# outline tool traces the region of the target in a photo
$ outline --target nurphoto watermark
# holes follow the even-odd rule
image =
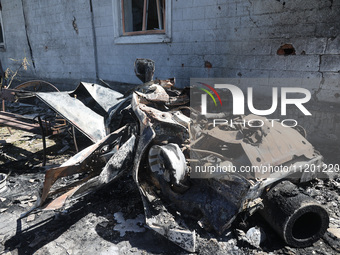
[[[229,79],[192,79],[190,98],[192,112],[190,117],[193,121],[190,127],[190,166],[192,178],[225,178],[231,175],[237,175],[247,178],[287,178],[305,175],[308,170],[313,174],[325,171],[321,156],[316,152],[311,144],[306,139],[304,129],[300,126],[296,116],[312,117],[312,113],[308,108],[308,103],[311,99],[311,93],[308,89],[300,87],[292,87],[290,81],[286,81],[287,86],[270,86],[267,80],[261,91],[253,89],[259,87],[260,79],[250,79],[233,81]],[[284,82],[273,81],[273,84],[284,84]]]

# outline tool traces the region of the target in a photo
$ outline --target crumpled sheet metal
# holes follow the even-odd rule
[[[176,187],[177,190],[182,190],[182,193],[177,193],[172,190],[177,181],[173,184],[169,183],[168,173],[161,174],[160,164],[165,164],[170,169],[172,164],[161,160],[157,152],[157,145],[154,145],[149,151],[149,164],[154,176],[148,177],[148,179],[158,179],[158,183],[151,184],[143,177],[147,174],[139,166],[143,154],[148,152],[144,151],[151,142],[161,140],[162,134],[168,134],[167,139],[177,138],[183,142],[187,141],[185,133],[188,133],[190,119],[177,110],[165,112],[146,105],[148,104],[144,97],[134,93],[132,101],[132,106],[134,111],[138,117],[141,125],[141,129],[140,137],[143,138],[138,145],[133,175],[142,195],[146,218],[146,222],[150,228],[163,235],[167,238],[188,251],[194,252],[196,248],[195,232],[177,221],[162,202],[159,196],[155,191],[155,187],[159,187],[162,194],[166,197],[182,212],[190,214],[194,211],[201,212],[202,216],[201,220],[202,224],[212,226],[218,233],[222,233],[228,227],[235,218],[241,207],[249,189],[249,183],[236,176],[227,180],[192,180],[191,187]],[[173,176],[178,180],[184,180],[179,170],[180,178],[176,178],[176,170]],[[180,129],[181,136],[175,129]],[[164,148],[172,143],[159,147]],[[177,236],[176,240],[172,240],[174,236]],[[179,154],[177,158],[181,163]],[[214,192],[221,189],[220,193]]]
[[[242,146],[253,166],[268,165],[274,166],[275,165],[280,165],[284,163],[288,162],[294,158],[304,156],[308,159],[315,157],[315,151],[312,145],[296,130],[292,128],[287,128],[280,125],[276,122],[273,128],[271,125],[269,128],[269,132],[262,138],[262,142],[257,145],[259,146],[254,146],[248,143],[242,143]],[[253,115],[249,115],[244,118],[245,120],[258,119],[262,120],[266,123],[266,118]]]
[[[144,98],[150,101],[159,102],[169,102],[170,98],[163,87],[159,85],[154,84],[150,86],[149,89],[151,92],[147,94],[136,91],[135,93]]]
[[[307,160],[317,157],[314,147],[308,142],[306,138],[301,135],[296,129],[284,127],[274,120],[273,124],[262,127],[253,133],[258,135],[255,142],[250,142],[245,139],[244,130],[223,130],[220,125],[208,130],[203,130],[201,133],[207,136],[201,142],[209,142],[209,137],[212,137],[226,144],[237,144],[241,146],[247,158],[246,161],[244,157],[232,159],[234,165],[239,166],[248,164],[247,160],[249,160],[252,166],[278,166],[285,163],[290,162],[296,158],[304,158]],[[268,123],[268,120],[264,117],[257,116],[252,114],[242,117],[246,121],[256,119],[263,121],[263,123]],[[266,177],[263,173],[261,173],[253,177],[260,178],[271,177],[269,171]]]
[[[196,246],[194,232],[185,226],[179,224],[170,213],[157,194],[153,189],[158,186],[162,194],[166,196],[180,211],[190,214],[194,207],[205,216],[199,221],[203,224],[213,228],[216,232],[221,233],[229,227],[239,212],[246,210],[253,210],[260,207],[257,203],[250,203],[258,198],[266,187],[274,180],[279,180],[285,176],[276,176],[272,178],[249,181],[244,177],[231,174],[225,176],[203,180],[191,180],[191,187],[183,193],[178,194],[172,191],[165,178],[160,178],[160,183],[153,186],[143,179],[144,173],[139,173],[140,169],[139,165],[143,154],[148,152],[144,150],[146,149],[152,141],[156,141],[165,133],[172,136],[176,126],[180,128],[184,134],[190,127],[190,118],[176,118],[180,112],[168,110],[169,111],[161,111],[150,105],[156,101],[139,94],[135,93],[132,99],[132,106],[134,111],[140,122],[141,127],[140,134],[141,140],[138,145],[134,168],[134,178],[140,190],[145,210],[146,221],[149,226],[157,232],[171,240],[168,234],[170,229],[180,236],[175,243],[186,250],[193,252]],[[229,138],[232,139],[232,143],[245,145],[244,151],[248,150],[247,146],[251,146],[259,150],[256,155],[253,151],[248,152],[244,152],[243,161],[252,157],[257,161],[259,156],[274,164],[279,164],[270,153],[270,146],[276,153],[281,153],[284,155],[280,159],[290,161],[297,155],[316,158],[314,154],[310,154],[315,150],[308,142],[295,145],[297,138],[305,140],[297,131],[290,129],[293,140],[286,140],[282,149],[279,144],[275,143],[270,144],[269,136],[274,134],[277,130],[266,129],[261,142],[254,144],[241,142],[238,132],[234,132]],[[150,165],[151,171],[155,163],[152,157]],[[298,147],[294,150],[288,148],[292,146]],[[310,161],[304,161],[304,163],[314,163]],[[258,149],[263,142],[264,146]],[[252,164],[248,161],[243,164]],[[284,129],[279,131],[284,133]],[[149,156],[153,157],[152,152]],[[182,141],[185,141],[184,135]]]
[[[70,94],[73,95],[77,95],[77,97],[84,92],[84,93],[88,92],[89,94],[95,101],[97,103],[107,112],[110,112],[111,109],[122,100],[123,95],[120,93],[116,91],[106,87],[93,83],[91,83],[81,82],[80,84],[75,91]]]
[[[146,104],[141,104],[140,107],[141,110],[146,113],[146,116],[162,123],[172,124],[175,125],[180,126],[184,129],[186,129],[190,120],[191,119],[187,117],[181,113],[177,111],[172,113],[161,111],[155,108],[144,105]]]
[[[64,206],[67,201],[72,198],[78,198],[96,190],[109,183],[130,167],[130,163],[133,158],[133,154],[135,145],[136,137],[132,134],[121,146],[113,148],[114,154],[105,162],[97,163],[100,159],[100,155],[104,147],[113,144],[123,136],[128,126],[125,126],[112,133],[98,142],[82,150],[59,167],[53,168],[46,171],[44,183],[41,192],[41,196],[37,201],[36,205],[29,212],[38,207],[47,210],[54,210],[59,209]],[[77,173],[83,173],[88,172],[87,176],[64,187],[51,191],[53,185],[59,178],[71,176]],[[91,164],[96,164],[91,167]],[[24,217],[27,213],[21,216]]]
[[[123,95],[113,90],[96,84],[87,83],[81,82],[74,92],[44,92],[36,93],[37,97],[49,106],[55,111],[62,116],[94,142],[98,142],[107,135],[105,124],[105,119],[113,107],[120,102]]]
[[[251,203],[259,197],[264,189],[274,181],[279,180],[285,176],[263,179],[254,178],[250,181],[246,177],[228,173],[217,178],[203,179],[191,179],[188,186],[186,182],[188,178],[185,165],[189,163],[189,151],[193,149],[190,145],[191,120],[183,109],[190,110],[186,105],[189,96],[181,91],[156,85],[149,90],[144,86],[142,91],[137,92],[122,100],[120,94],[109,89],[93,84],[81,83],[75,91],[61,94],[58,101],[55,95],[38,93],[39,97],[76,126],[95,143],[76,155],[59,167],[47,171],[41,198],[37,206],[52,209],[61,208],[70,198],[81,196],[101,187],[115,179],[126,170],[132,168],[132,175],[141,195],[145,212],[146,223],[150,228],[164,236],[189,252],[196,252],[196,233],[171,213],[170,207],[187,214],[199,212],[198,221],[200,225],[221,233],[230,226],[239,212],[252,209],[259,203]],[[264,130],[260,142],[243,142],[240,132],[224,133],[229,135],[223,136],[224,142],[241,147],[242,160],[250,165],[259,163],[258,158],[265,163],[280,164],[302,155],[307,161],[295,161],[296,164],[311,163],[321,160],[319,155],[315,155],[312,146],[294,130],[289,129],[288,136],[292,135],[292,139],[280,139],[280,142],[272,140],[275,133],[284,131],[269,128]],[[88,173],[83,179],[63,189],[51,190],[52,185],[61,177],[73,175],[75,173]],[[107,135],[110,130],[115,130],[114,122],[119,112],[127,112],[126,117],[132,117],[130,123]],[[181,164],[181,171],[176,172],[173,162],[166,162],[165,157],[171,158],[176,151],[177,155],[177,164]],[[72,112],[73,107],[59,106],[61,98],[71,105],[76,104],[77,111]],[[221,137],[219,133],[201,132],[203,136]],[[170,153],[163,149],[173,145],[177,148]],[[171,166],[170,172],[162,171],[161,165]],[[224,156],[224,160],[231,163],[234,159]],[[168,205],[163,198],[172,203]],[[160,92],[158,98],[155,90]],[[90,126],[89,121],[96,124]],[[77,112],[82,114],[79,119]],[[152,164],[159,164],[156,168]],[[110,96],[107,100],[107,92]]]
[[[168,211],[159,199],[157,195],[156,196],[144,181],[140,182],[139,170],[142,157],[146,152],[146,150],[156,135],[151,123],[145,112],[140,109],[144,107],[140,103],[140,99],[137,94],[133,94],[131,105],[140,123],[140,138],[137,146],[133,170],[133,177],[141,194],[145,213],[146,223],[151,229],[164,236],[169,240],[177,244],[177,245],[190,252],[195,252],[196,248],[196,236],[195,231],[191,231],[184,227],[179,225],[174,216],[170,213]]]
[[[44,102],[50,107],[78,129],[90,139],[94,142],[101,140],[106,135],[105,130],[104,121],[104,117],[91,110],[91,109],[85,106],[82,102],[75,98],[70,97],[69,93],[63,92],[53,92],[51,93],[37,93],[37,97]]]

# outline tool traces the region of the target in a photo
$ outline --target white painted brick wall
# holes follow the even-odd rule
[[[156,76],[160,78],[176,77],[179,85],[183,86],[188,85],[190,77],[233,77],[237,78],[302,77],[315,79],[312,85],[302,84],[316,92],[320,86],[322,91],[317,94],[318,100],[340,103],[340,98],[335,96],[340,88],[334,84],[335,77],[339,77],[340,63],[340,6],[339,1],[299,0],[274,1],[270,0],[172,0],[172,37],[170,43],[145,44],[129,44],[123,45],[114,43],[113,10],[113,0],[93,1],[93,10],[97,48],[98,76],[105,80],[135,83],[140,83],[134,74],[133,65],[136,58],[150,58],[156,61]],[[31,65],[25,75],[48,79],[62,78],[95,80],[96,76],[93,34],[90,7],[90,1],[82,0],[66,1],[43,1],[33,0],[24,4],[28,26],[28,33],[35,62],[35,70]],[[14,67],[18,64],[13,62],[8,58],[21,58],[25,55],[30,58],[30,52],[27,42],[22,11],[22,0],[2,0],[6,46],[6,50],[0,53],[0,57],[4,67]],[[296,55],[279,57],[276,53],[280,46],[289,42],[295,47]],[[74,31],[72,21],[75,16],[79,34]],[[265,86],[273,86],[268,84],[260,86],[265,94],[268,90]],[[212,68],[205,68],[205,61],[211,62]]]

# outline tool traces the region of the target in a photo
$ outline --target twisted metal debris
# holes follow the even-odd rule
[[[293,175],[292,168],[322,164],[322,157],[306,139],[300,129],[265,126],[261,128],[220,126],[206,129],[210,122],[189,105],[190,99],[189,90],[176,88],[173,79],[152,81],[154,69],[153,62],[138,59],[135,66],[136,73],[144,83],[129,94],[123,95],[109,88],[90,83],[81,83],[73,92],[38,92],[33,95],[45,103],[91,140],[93,144],[75,155],[59,167],[52,168],[46,171],[44,184],[40,191],[40,197],[34,207],[22,217],[37,209],[54,210],[66,207],[69,202],[96,190],[116,180],[123,174],[131,173],[140,193],[144,205],[146,224],[151,228],[187,251],[193,252],[197,249],[195,227],[186,225],[173,211],[177,211],[196,221],[198,225],[208,231],[220,234],[229,228],[240,212],[252,215],[256,210],[261,210],[269,222],[290,246],[303,247],[310,245],[321,237],[326,231],[329,219],[326,210],[310,198],[300,194],[293,184],[288,182],[284,186],[281,181]],[[198,165],[208,166],[217,161],[222,166],[256,166],[260,164],[269,164],[275,166],[290,165],[289,171],[245,176],[235,173],[216,174],[207,178],[194,178],[192,170]],[[74,176],[76,173],[78,178],[62,187],[59,182],[64,178]],[[304,171],[297,181],[307,181],[315,177]],[[311,223],[316,222],[315,227],[300,231]],[[278,213],[285,214],[279,221],[276,217]],[[217,142],[224,143],[223,147],[216,146]],[[193,116],[197,117],[201,121],[193,121]],[[250,115],[243,118],[255,118]]]

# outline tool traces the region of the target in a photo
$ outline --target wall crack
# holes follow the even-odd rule
[[[99,75],[98,60],[97,43],[97,41],[96,32],[94,19],[93,6],[92,0],[89,0],[89,1],[91,16],[92,31],[93,41],[94,56],[95,64],[95,71],[96,79],[99,80]]]
[[[321,91],[325,82],[324,74],[322,70],[321,72],[322,55],[323,57],[322,53],[320,56],[319,54],[319,67],[318,72],[321,73],[321,78],[322,76],[319,86],[319,88],[315,91],[314,92],[312,96],[313,99],[317,102],[319,101],[317,96]]]
[[[247,11],[249,16],[249,19],[258,29],[259,27],[256,22],[252,17],[250,7],[251,9],[252,4],[251,0],[248,0],[248,1],[250,5],[251,6],[247,7]]]
[[[72,25],[77,35],[79,34],[78,26],[77,25],[75,16],[73,16]]]
[[[31,60],[34,70],[35,72],[36,68],[33,54],[32,46],[31,45],[29,36],[28,31],[27,19],[26,16],[24,4],[24,0],[21,0],[23,15],[25,27],[25,30],[27,42],[29,48]]]

